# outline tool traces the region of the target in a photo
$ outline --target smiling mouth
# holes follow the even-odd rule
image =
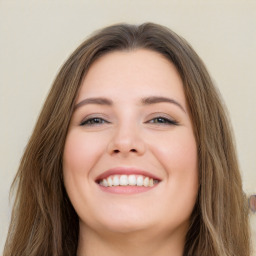
[[[146,187],[152,187],[159,183],[160,181],[157,179],[153,179],[153,178],[141,175],[138,175],[132,174],[130,175],[111,175],[103,179],[98,180],[96,181],[100,186],[107,187],[127,186]]]
[[[135,194],[148,191],[154,189],[161,182],[160,178],[149,172],[139,169],[131,167],[115,167],[117,168],[112,168],[102,173],[97,177],[95,181],[99,188],[104,192],[112,193],[117,194]]]

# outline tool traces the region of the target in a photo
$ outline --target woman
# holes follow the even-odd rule
[[[138,26],[120,24],[103,29],[84,42],[69,58],[60,71],[49,94],[21,162],[15,181],[18,185],[17,194],[4,255],[86,255],[156,255],[213,256],[250,255],[248,213],[230,129],[220,98],[203,63],[187,42],[166,28],[155,24],[148,23]]]

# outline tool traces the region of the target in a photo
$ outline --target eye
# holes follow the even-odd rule
[[[96,126],[104,124],[109,123],[109,122],[102,118],[96,117],[92,117],[94,118],[89,118],[85,120],[80,123],[80,126]]]
[[[160,116],[158,117],[156,117],[146,122],[147,123],[153,124],[164,125],[178,125],[178,122],[172,119]]]

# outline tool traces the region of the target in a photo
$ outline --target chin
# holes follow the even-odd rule
[[[122,209],[122,210],[107,212],[109,211],[98,211],[97,214],[92,222],[86,221],[91,228],[100,232],[104,231],[108,233],[116,233],[121,234],[121,233],[125,234],[142,231],[149,229],[155,226],[156,222],[152,217],[153,216],[148,216],[145,212],[133,209],[129,211],[125,206],[126,210]]]

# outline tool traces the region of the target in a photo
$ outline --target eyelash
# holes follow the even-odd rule
[[[162,125],[178,125],[180,124],[176,121],[165,117],[159,116],[154,118],[153,118],[148,121],[144,122],[146,123]],[[105,124],[111,123],[110,122],[102,118],[98,117],[94,117],[85,120],[80,123],[80,126],[95,126]]]
[[[89,126],[100,125],[104,123],[111,123],[102,118],[98,117],[92,117],[94,118],[90,118],[85,120],[80,123],[80,126]]]
[[[157,117],[156,117],[152,119],[151,119],[145,123],[157,124],[162,125],[176,125],[176,126],[180,124],[176,121],[165,117],[159,116]]]

